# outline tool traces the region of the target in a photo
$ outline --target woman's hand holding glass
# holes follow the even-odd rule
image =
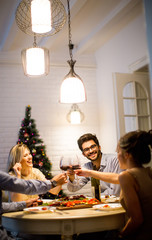
[[[78,176],[90,177],[93,170],[89,170],[84,168],[79,169],[75,170],[75,174]]]

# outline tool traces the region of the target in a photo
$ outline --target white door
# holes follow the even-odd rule
[[[144,130],[148,131],[151,127],[150,99],[149,82],[149,75],[146,73],[123,74],[121,73],[114,73],[113,76],[114,81],[115,101],[116,116],[117,128],[117,135],[118,139],[124,134],[127,132],[137,130]]]

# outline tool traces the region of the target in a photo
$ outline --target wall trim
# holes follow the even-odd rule
[[[147,65],[149,65],[149,60],[148,56],[145,56],[141,58],[129,65],[129,73],[132,73],[143,67]]]

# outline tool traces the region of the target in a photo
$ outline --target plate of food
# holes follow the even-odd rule
[[[101,202],[104,203],[119,203],[120,199],[120,198],[114,195],[101,195]]]
[[[84,208],[91,208],[93,205],[101,203],[98,200],[94,198],[90,199],[85,198],[83,199],[74,199],[76,200],[72,199],[59,202],[61,203],[57,206],[55,207],[59,210],[77,209]]]
[[[73,196],[67,197],[67,196],[54,201],[50,202],[49,201],[43,202],[43,206],[54,206],[57,208],[55,209],[62,210],[74,209],[83,208],[90,208],[94,205],[96,204],[100,204],[101,202],[94,198],[86,198],[86,197],[82,195],[77,195],[79,196]]]
[[[102,210],[106,211],[117,210],[122,209],[122,205],[119,203],[110,203],[108,204],[102,204],[94,205],[93,208],[97,210]]]
[[[37,207],[32,207],[23,209],[24,212],[27,213],[50,213],[55,211],[56,209],[56,207],[44,206],[41,206]]]

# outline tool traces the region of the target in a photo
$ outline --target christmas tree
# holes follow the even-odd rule
[[[50,179],[53,177],[51,173],[51,170],[52,166],[51,162],[48,158],[46,154],[46,148],[41,138],[40,137],[38,130],[36,128],[35,120],[33,119],[31,119],[31,107],[32,106],[28,105],[25,110],[25,117],[22,121],[18,136],[18,139],[17,143],[20,144],[26,144],[30,150],[33,158],[33,167],[35,167],[39,169],[45,175],[46,179]],[[48,193],[43,196],[45,198],[55,198],[56,196],[50,193]],[[66,196],[65,195],[62,190],[61,190],[58,195],[60,197]]]

